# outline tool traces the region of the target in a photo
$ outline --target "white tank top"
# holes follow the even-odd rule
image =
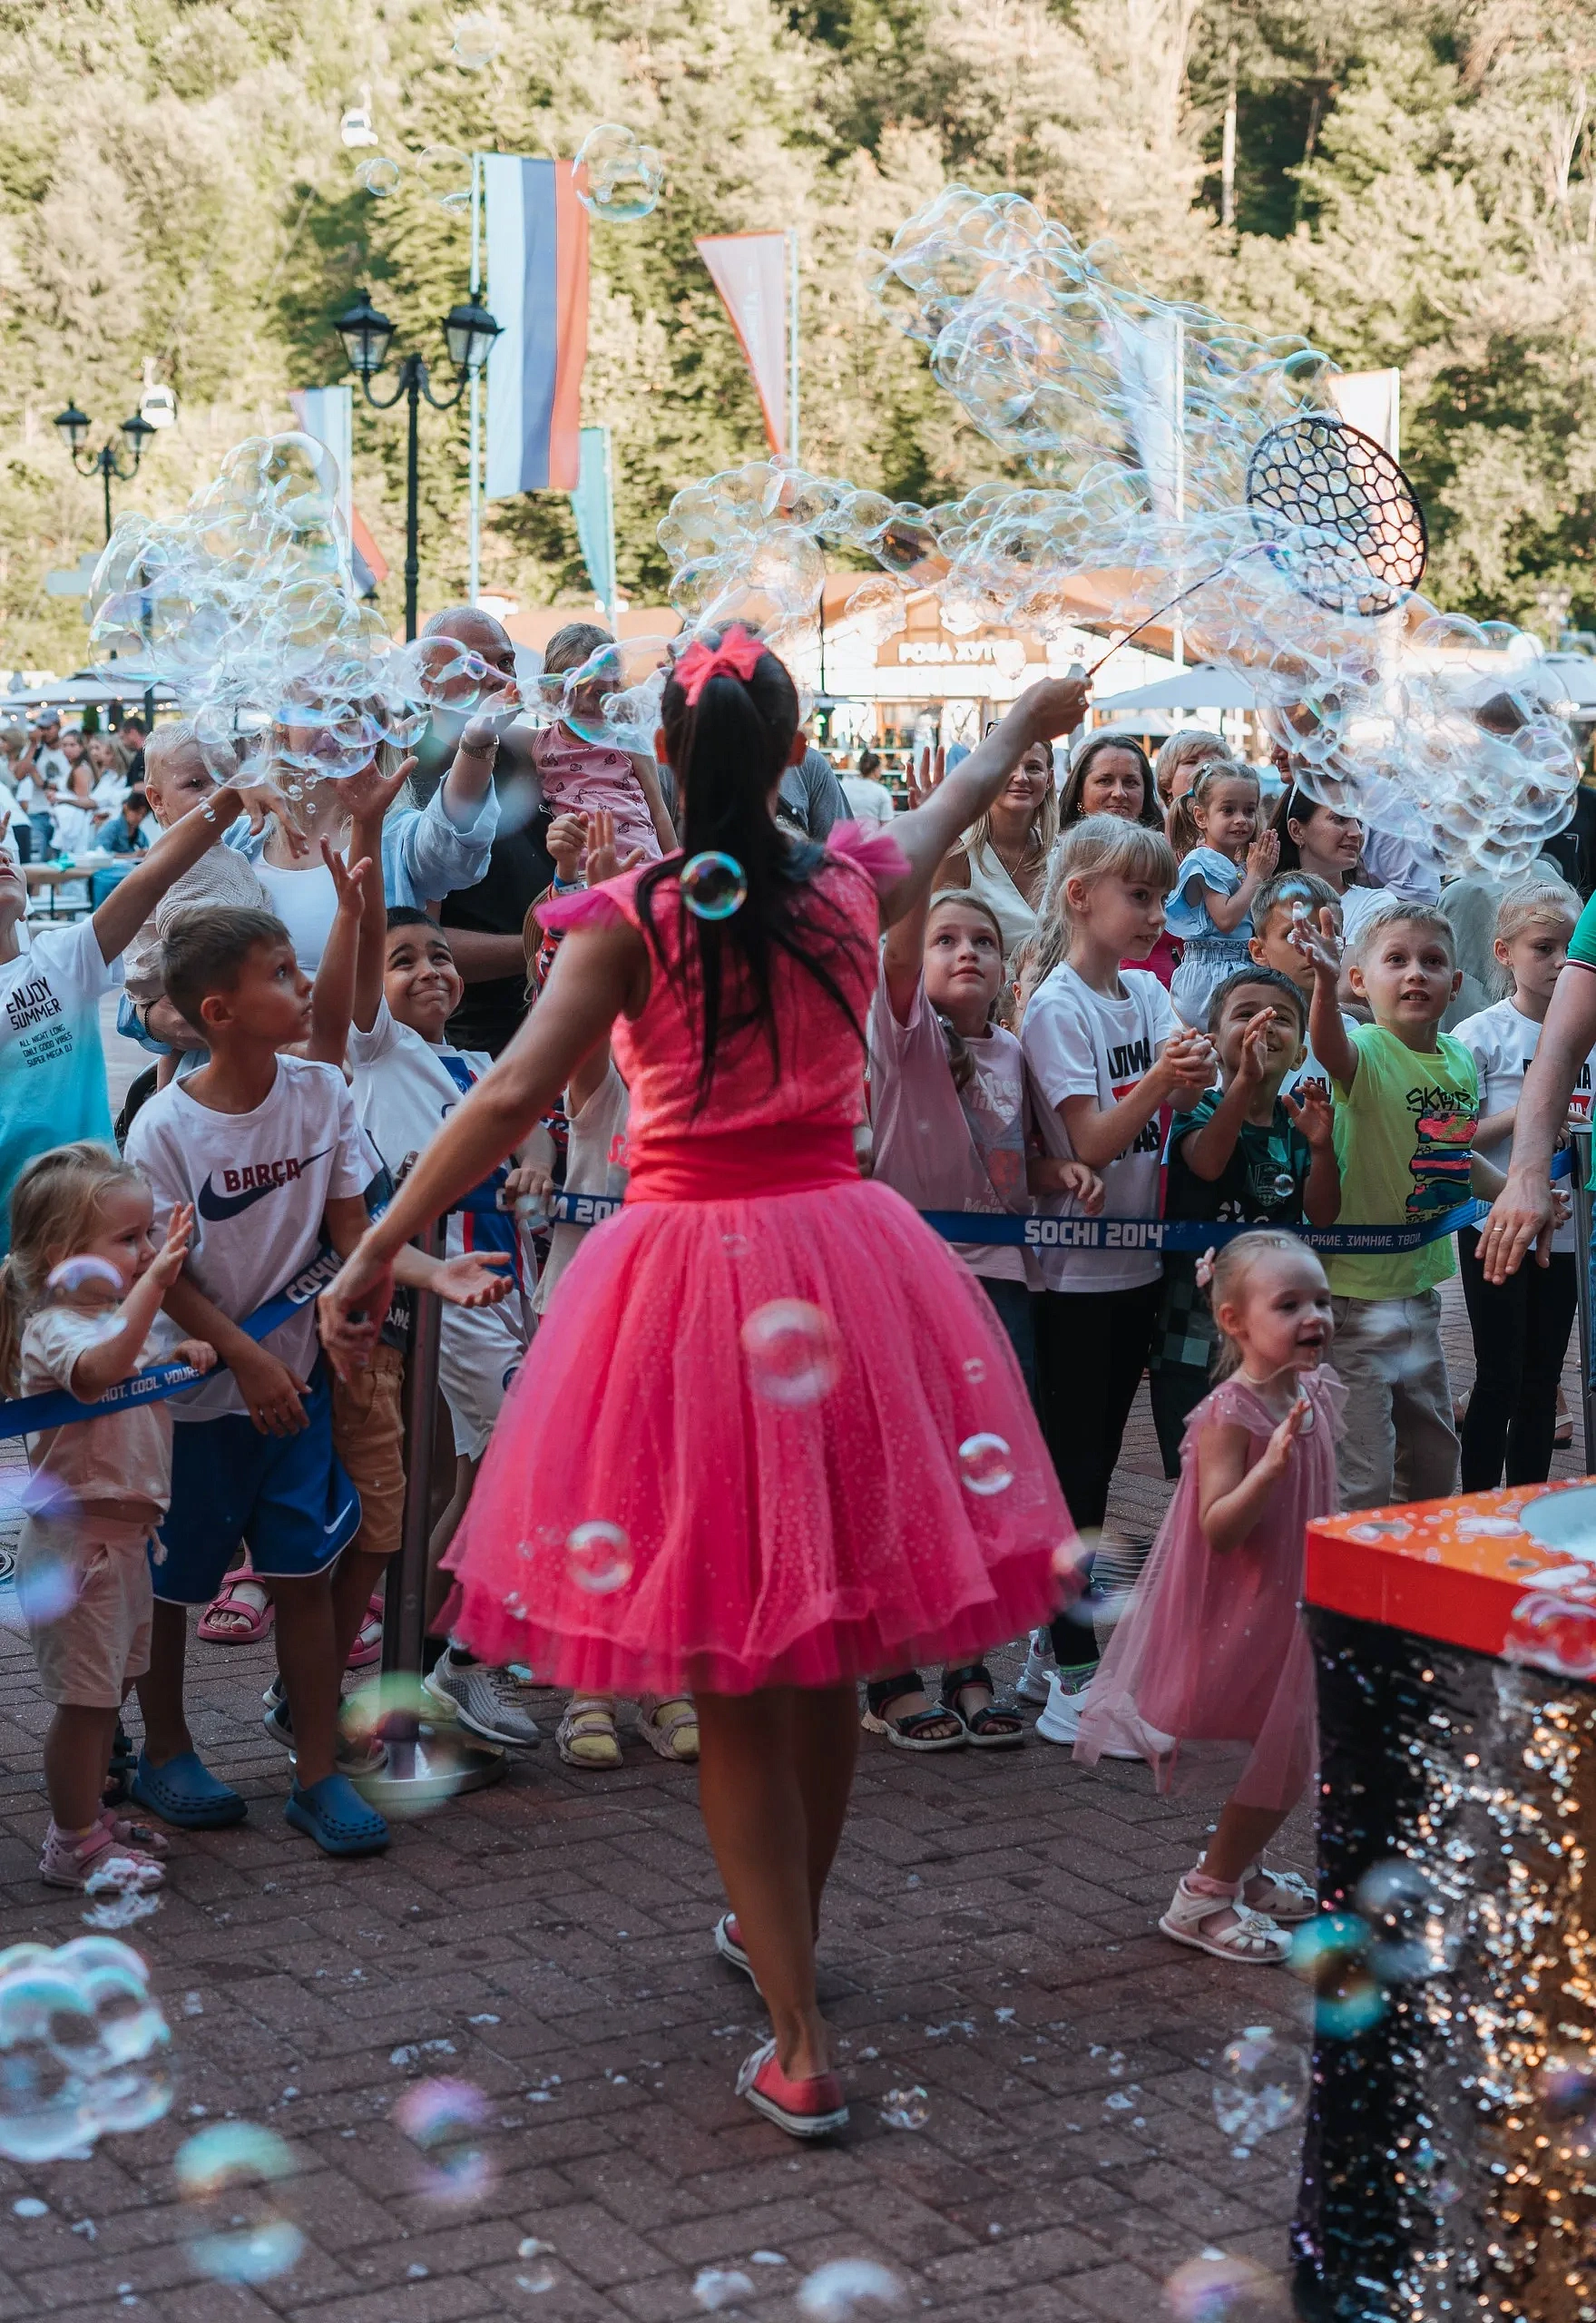
[[[1003,935],[1006,965],[1012,972],[1016,954],[1035,931],[1038,918],[993,848],[966,842],[964,852],[969,869],[969,891],[994,910]]]

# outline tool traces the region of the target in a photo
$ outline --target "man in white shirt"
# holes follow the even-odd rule
[[[70,769],[69,761],[61,745],[61,729],[58,712],[47,707],[40,711],[29,739],[29,748],[18,768],[33,772],[40,782],[50,787],[58,788],[65,784]]]

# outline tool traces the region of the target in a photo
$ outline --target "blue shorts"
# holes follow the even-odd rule
[[[310,1577],[327,1569],[360,1528],[359,1496],[333,1450],[330,1388],[318,1360],[305,1399],[308,1425],[282,1438],[259,1433],[245,1415],[225,1414],[210,1420],[174,1425],[171,1505],[152,1553],[152,1581],[157,1599],[185,1605],[207,1603],[215,1595],[240,1540],[248,1544],[255,1572],[268,1578]]]

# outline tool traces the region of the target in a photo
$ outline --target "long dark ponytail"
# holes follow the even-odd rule
[[[861,953],[857,965],[867,973],[870,957],[847,915],[812,886],[823,850],[788,839],[771,814],[772,796],[788,762],[798,725],[798,698],[788,669],[766,649],[744,677],[723,666],[707,679],[692,702],[675,671],[665,683],[660,711],[669,755],[681,794],[682,851],[688,859],[707,852],[729,856],[739,866],[748,889],[740,908],[725,919],[704,918],[690,912],[680,889],[681,864],[670,859],[651,868],[639,882],[636,896],[650,942],[662,970],[669,965],[659,929],[660,911],[676,912],[690,1007],[700,1017],[700,1053],[694,1111],[707,1103],[720,1048],[756,1028],[770,1050],[773,1085],[781,1077],[779,1034],[771,995],[774,955],[783,952],[814,980],[841,1011],[863,1047],[862,1026],[836,971],[850,952]]]

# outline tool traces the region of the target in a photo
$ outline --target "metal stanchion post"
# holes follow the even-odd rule
[[[1574,1156],[1572,1190],[1576,1240],[1579,1341],[1581,1395],[1582,1462],[1587,1474],[1596,1472],[1596,1388],[1591,1378],[1591,1291],[1592,1199],[1589,1187],[1591,1165],[1591,1125],[1571,1123],[1571,1141]]]
[[[415,1292],[406,1363],[404,1409],[406,1487],[399,1554],[389,1564],[386,1585],[382,1663],[384,1677],[421,1678],[426,1632],[433,1457],[438,1383],[441,1306],[431,1293]],[[357,1779],[359,1791],[379,1808],[404,1813],[493,1782],[505,1771],[504,1750],[463,1734],[456,1726],[424,1716],[414,1703],[406,1701],[386,1714],[382,1727],[387,1760],[382,1769]],[[422,1247],[434,1256],[441,1254],[444,1229],[438,1220],[422,1240]]]

